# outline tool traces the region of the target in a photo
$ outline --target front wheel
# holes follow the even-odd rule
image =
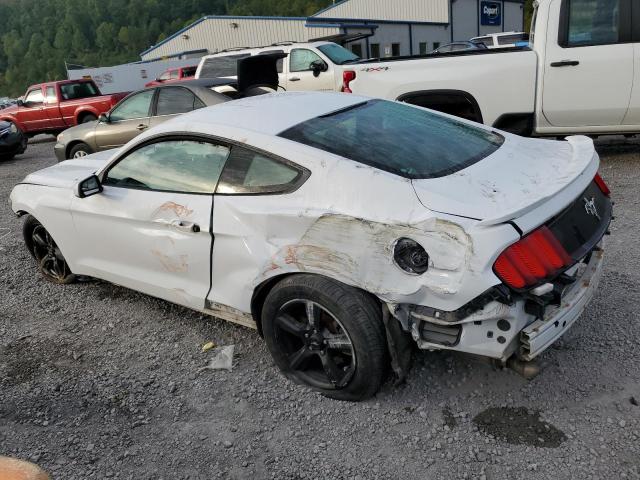
[[[69,151],[68,159],[75,159],[84,157],[93,153],[92,149],[88,145],[84,143],[78,143],[72,147]]]
[[[321,276],[309,275],[295,275],[284,280],[275,286],[266,298],[262,313],[262,327],[266,343],[276,364],[286,377],[299,384],[307,386],[331,398],[350,401],[359,401],[373,396],[379,389],[385,375],[387,363],[385,335],[380,307],[372,297],[359,290]]]
[[[96,121],[99,118],[93,114],[85,114],[85,115],[81,117],[78,123],[82,124]]]
[[[45,228],[33,216],[29,215],[25,221],[23,229],[24,240],[27,247],[35,258],[40,271],[46,280],[58,284],[68,284],[74,281],[76,277],[71,271],[65,259],[53,238]]]

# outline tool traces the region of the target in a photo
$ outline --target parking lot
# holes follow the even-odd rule
[[[640,478],[640,321],[640,251],[638,244],[640,209],[640,140],[611,139],[596,142],[603,161],[601,172],[614,194],[616,215],[606,247],[606,265],[599,292],[570,332],[540,358],[541,374],[532,381],[463,356],[434,352],[417,352],[407,383],[396,388],[390,380],[374,399],[356,404],[333,401],[288,382],[276,369],[257,332],[96,280],[57,287],[42,279],[22,242],[21,220],[14,217],[7,202],[12,187],[28,173],[55,163],[52,143],[31,144],[26,153],[0,165],[0,444],[4,454],[34,461],[60,479],[114,478],[149,479],[272,478],[391,479]],[[236,347],[233,371],[199,371],[211,357],[200,349],[208,341]]]

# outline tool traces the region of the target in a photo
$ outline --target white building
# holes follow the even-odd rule
[[[306,41],[320,39],[328,39],[341,43],[363,57],[379,57],[420,54],[429,52],[443,44],[495,32],[523,30],[524,14],[523,0],[343,0],[307,18],[291,17],[258,17],[212,16],[204,17],[141,53],[142,61],[172,58],[192,58],[230,48],[261,46],[286,41]]]

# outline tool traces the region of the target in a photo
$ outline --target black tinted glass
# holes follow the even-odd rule
[[[185,88],[179,88],[174,87],[170,88],[161,88],[159,91],[157,103],[157,116],[178,114],[188,112],[198,108],[196,105],[196,97],[192,92]]]
[[[211,78],[235,76],[237,75],[237,60],[251,56],[248,54],[240,54],[238,55],[231,55],[215,57],[206,59],[201,70],[200,78]]]
[[[80,82],[78,83],[69,83],[60,85],[60,89],[62,97],[66,100],[70,100],[80,98],[85,98],[100,95],[97,89],[92,83],[86,82]]]
[[[504,141],[503,137],[490,131],[425,110],[400,103],[378,100],[372,100],[343,110],[304,122],[281,133],[282,137],[405,177],[415,179],[445,176],[472,165],[496,151]]]

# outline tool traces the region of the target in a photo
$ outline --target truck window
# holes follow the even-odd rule
[[[614,44],[620,42],[620,6],[621,0],[566,0],[568,4],[568,24],[565,45],[571,47]]]
[[[158,78],[159,81],[166,81],[170,79],[170,73],[169,71],[165,71],[165,72],[161,74]]]
[[[512,45],[518,42],[525,41],[529,40],[527,34],[515,34],[513,35],[502,35],[497,37],[498,45]]]
[[[498,150],[505,140],[502,136],[485,129],[405,104],[380,100],[370,100],[299,124],[279,134],[281,137],[319,149],[367,165],[411,179],[435,178],[449,175],[478,162]],[[382,130],[386,135],[379,135]],[[457,139],[453,144],[451,138]]]
[[[205,59],[200,74],[200,78],[207,78],[230,77],[237,76],[237,61],[250,56],[250,54],[240,54],[236,55],[231,55],[212,57]]]
[[[54,86],[47,86],[46,89],[46,103],[51,104],[53,104],[57,102],[57,97],[56,93],[55,88]]]
[[[307,71],[311,70],[310,64],[317,60],[322,60],[315,52],[307,49],[293,49],[290,54],[290,72],[296,72]]]
[[[195,76],[195,75],[197,68],[198,67],[193,66],[191,67],[184,67],[182,70],[182,74],[183,78],[187,78]]]
[[[30,90],[26,95],[23,103],[27,103],[31,105],[42,104],[44,99],[43,96],[41,88],[37,88],[37,89]]]
[[[179,78],[179,70],[173,70],[171,71],[170,72],[170,78],[171,80],[175,80]]]
[[[69,83],[61,84],[60,87],[61,95],[63,100],[70,100],[91,97],[100,95],[100,93],[92,82],[75,82],[73,83]]]

